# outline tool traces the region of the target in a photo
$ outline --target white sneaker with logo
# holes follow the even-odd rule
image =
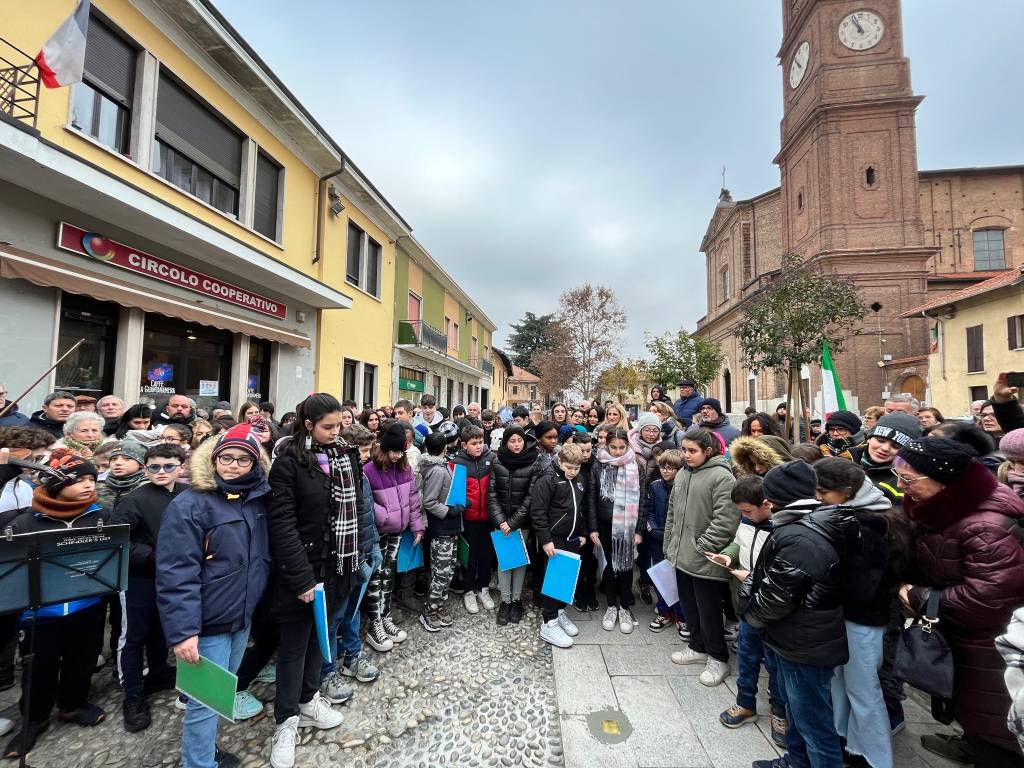
[[[729,665],[716,659],[709,657],[706,662],[705,670],[700,674],[699,679],[700,683],[708,687],[712,687],[722,684],[729,673]]]
[[[557,617],[542,624],[540,631],[540,635],[541,639],[559,648],[570,648],[573,644],[572,638],[568,636],[560,625]]]
[[[602,626],[605,631],[613,631],[618,620],[618,609],[614,607],[608,607],[602,619]]]
[[[292,716],[278,726],[273,737],[270,761],[272,768],[293,768],[295,761],[295,750],[298,739],[298,730],[299,716]]]
[[[697,664],[706,664],[709,657],[704,653],[695,652],[692,648],[688,647],[682,651],[673,652],[671,656],[671,661],[676,664],[682,665]]]
[[[558,611],[557,618],[558,624],[568,637],[576,637],[579,633],[579,629],[563,609]]]
[[[334,728],[340,725],[344,719],[342,714],[333,710],[327,700],[317,691],[309,702],[299,704],[300,713],[298,727],[313,727],[324,730]]]
[[[489,592],[488,588],[482,588],[479,593],[479,600],[485,609],[490,610],[495,610],[495,604]]]

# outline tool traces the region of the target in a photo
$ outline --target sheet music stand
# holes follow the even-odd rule
[[[0,538],[0,613],[31,610],[28,620],[29,642],[28,652],[23,658],[23,675],[26,679],[22,725],[22,752],[19,758],[21,768],[26,766],[25,742],[28,730],[34,658],[35,624],[37,610],[45,606],[125,591],[127,584],[130,527],[126,525],[104,525],[101,520],[96,527],[66,529],[14,535],[9,527]]]

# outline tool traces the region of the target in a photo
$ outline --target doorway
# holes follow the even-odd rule
[[[219,400],[229,400],[232,352],[232,336],[230,332],[155,314],[146,314],[142,369],[140,377],[140,395],[160,403],[173,394],[182,394],[191,398],[201,407],[208,409]]]
[[[724,406],[725,413],[731,413],[732,409],[732,392],[731,373],[728,369],[723,372]]]
[[[908,393],[913,397],[919,401],[923,401],[925,397],[925,393],[926,389],[924,380],[920,376],[914,375],[910,375],[905,378],[901,385],[901,392]]]

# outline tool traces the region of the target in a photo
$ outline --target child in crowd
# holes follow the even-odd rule
[[[598,563],[593,542],[588,537],[580,549],[581,567],[574,599],[574,607],[581,612],[599,611],[599,604],[597,598],[597,585],[604,572],[598,574]],[[596,461],[595,448],[596,440],[592,432],[574,434],[572,440],[581,450],[583,458],[579,476],[588,495],[592,493],[591,484]]]
[[[136,441],[126,439],[117,443],[109,455],[109,472],[105,479],[98,484],[97,491],[99,503],[112,513],[121,499],[147,479],[143,468],[147,449],[144,445]]]
[[[8,457],[36,463],[41,462],[48,452],[48,448],[52,441],[52,436],[42,430],[23,426],[0,427],[0,447],[9,451]],[[0,465],[3,471],[2,477],[7,478],[0,493],[0,513],[8,513],[5,517],[12,519],[17,516],[18,510],[28,508],[31,504],[35,487],[34,470],[6,466],[5,460]],[[95,467],[95,453],[91,461]]]
[[[418,472],[418,486],[430,542],[430,580],[427,603],[419,618],[421,625],[429,632],[436,632],[455,623],[447,605],[450,587],[457,562],[457,542],[463,527],[464,505],[446,505],[452,481],[452,469],[445,454],[447,439],[441,432],[432,432],[425,440],[425,454],[421,457]]]
[[[689,471],[679,474],[674,481],[665,525],[664,550],[666,558],[676,569],[678,591],[690,634],[687,649],[672,653],[671,660],[677,664],[705,664],[699,679],[703,685],[716,686],[723,682],[729,671],[723,616],[723,585],[731,577],[702,554],[707,551],[719,552],[733,540],[740,522],[740,512],[730,497],[735,481],[729,463],[722,454],[722,444],[715,434],[698,427],[691,427],[684,435],[681,446],[682,455]]]
[[[198,664],[201,655],[233,672],[237,671],[247,644],[253,612],[265,591],[270,574],[267,517],[269,463],[248,424],[236,426],[203,443],[193,456],[191,487],[173,500],[162,516],[156,551],[156,582],[158,610],[165,636],[180,663]],[[238,759],[216,748],[220,715],[189,698],[182,728],[181,761],[183,768],[205,768]]]
[[[1024,429],[1017,429],[1006,433],[1000,440],[999,449],[1005,456],[1007,460],[998,469],[998,480],[1006,484],[1024,499]]]
[[[647,529],[645,539],[649,549],[652,566],[664,560],[664,535],[669,503],[675,478],[683,466],[682,453],[676,449],[670,449],[660,453],[656,459],[660,477],[652,482],[648,487],[647,510]],[[658,594],[656,607],[657,613],[648,626],[652,632],[659,632],[667,627],[675,625],[682,639],[688,640],[689,636],[681,603],[677,602],[674,606],[667,606],[662,596]]]
[[[660,420],[654,413],[645,412],[640,415],[632,429],[628,431],[629,447],[641,463],[645,483],[649,483],[658,476],[657,453],[657,445],[662,441],[661,424]],[[651,565],[650,543],[645,535],[643,542],[638,547],[636,563],[639,571],[638,581],[640,600],[647,605],[652,604],[651,579],[647,572]],[[646,498],[641,501],[646,504]]]
[[[588,498],[588,528],[593,545],[603,547],[606,563],[602,581],[608,607],[602,620],[602,627],[610,632],[618,622],[621,633],[631,633],[636,623],[629,608],[634,604],[632,586],[635,547],[641,543],[646,529],[646,479],[644,462],[629,448],[627,431],[616,427],[608,435],[606,450],[599,450],[592,474],[591,485],[592,492]]]
[[[551,471],[540,475],[533,484],[530,497],[530,510],[532,523],[544,563],[555,554],[556,549],[577,553],[585,538],[587,530],[583,513],[586,503],[586,487],[578,476],[584,453],[576,443],[567,443],[563,447]],[[570,648],[573,643],[572,638],[578,635],[578,629],[565,612],[565,604],[545,594],[542,598],[542,626],[540,632],[541,639],[559,648]]]
[[[417,545],[422,541],[425,530],[418,489],[406,455],[407,438],[404,425],[392,422],[383,432],[370,460],[363,469],[373,493],[376,523],[380,538],[382,561],[380,566],[371,578],[365,598],[371,621],[365,638],[376,651],[387,652],[407,638],[407,634],[392,621],[391,608],[397,554],[402,532],[411,528]]]
[[[520,405],[512,409],[512,425],[528,430],[531,426],[530,415],[529,409]]]
[[[771,736],[775,744],[785,748],[786,718],[785,702],[777,678],[777,666],[774,656],[765,654],[763,631],[753,627],[740,617],[737,647],[738,670],[736,703],[720,714],[720,720],[727,728],[735,728],[757,720],[756,701],[758,679],[763,661],[769,673],[768,691],[771,710]],[[750,585],[747,581],[772,530],[772,506],[764,497],[762,478],[754,473],[739,478],[732,490],[731,497],[743,516],[733,542],[720,553],[705,552],[710,561],[728,570],[740,584]],[[740,587],[740,603],[748,597]],[[738,608],[741,614],[744,606]]]
[[[109,470],[110,460],[110,456],[118,446],[118,441],[109,441],[100,445],[94,452],[91,460],[97,470],[99,480],[104,480]]]
[[[145,471],[148,480],[124,497],[112,517],[112,522],[130,525],[130,543],[128,589],[123,595],[123,610],[127,618],[122,645],[118,658],[119,672],[124,693],[123,712],[124,727],[127,732],[138,732],[149,727],[151,718],[146,696],[154,692],[173,689],[175,684],[175,670],[167,665],[167,645],[157,609],[156,584],[156,550],[161,521],[167,507],[185,486],[177,483],[185,455],[180,445],[158,444],[146,450]],[[148,667],[148,675],[143,676],[144,667]]]
[[[453,465],[463,465],[466,469],[466,507],[463,517],[463,537],[468,546],[468,562],[463,574],[463,585],[465,589],[463,599],[466,610],[471,614],[479,613],[479,603],[487,610],[493,610],[495,606],[488,589],[494,562],[494,550],[490,538],[491,524],[487,509],[487,494],[491,476],[492,456],[484,453],[483,429],[472,424],[465,424],[461,430],[462,449],[453,461]]]

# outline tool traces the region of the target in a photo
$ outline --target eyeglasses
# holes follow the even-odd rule
[[[894,469],[890,469],[891,473],[897,478],[897,482],[908,486],[921,480],[926,479],[927,476],[922,476],[910,478],[902,475]]]
[[[983,411],[979,414],[983,418],[987,418],[994,419],[995,417],[994,413],[993,411],[989,411],[987,412]]]
[[[169,473],[174,471],[182,465],[174,462],[170,464],[147,464],[145,468],[150,474]]]
[[[185,442],[183,438],[175,436],[163,436],[162,440],[164,443],[181,444]]]
[[[248,456],[232,456],[221,454],[217,456],[218,463],[223,466],[229,466],[234,463],[238,465],[241,468],[245,468],[251,466],[253,462],[253,458]]]

